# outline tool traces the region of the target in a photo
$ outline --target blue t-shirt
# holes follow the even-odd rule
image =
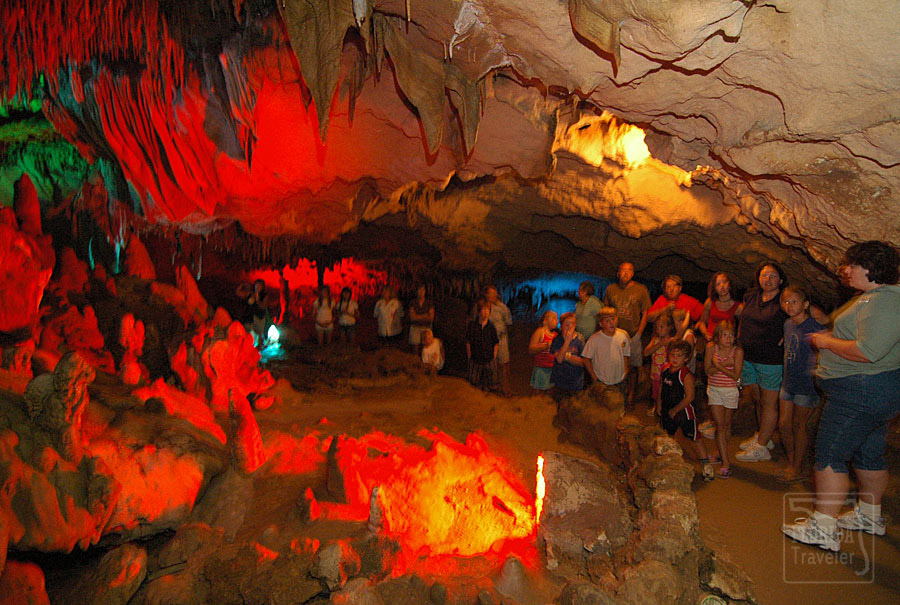
[[[807,395],[816,395],[813,377],[816,361],[816,356],[812,349],[808,340],[808,335],[826,329],[810,316],[799,325],[788,319],[784,324],[784,370],[782,387],[787,393]]]
[[[565,361],[561,363],[555,360],[551,373],[551,383],[557,388],[568,391],[578,391],[583,388],[584,376],[584,367],[574,365]],[[569,344],[568,352],[574,355],[580,356],[585,344],[580,335],[577,335]],[[565,341],[563,334],[558,334],[551,343],[550,353],[554,355],[561,349]]]

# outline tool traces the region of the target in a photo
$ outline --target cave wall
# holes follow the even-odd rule
[[[892,48],[900,33],[900,19],[892,2],[572,0],[568,3],[484,0],[273,2],[267,0],[178,3],[66,1],[21,9],[14,0],[1,0],[0,12],[8,26],[0,66],[0,98],[42,97],[45,115],[100,173],[110,198],[91,207],[97,213],[109,212],[109,238],[122,238],[121,217],[205,234],[237,220],[246,232],[265,237],[289,235],[312,245],[339,242],[363,224],[396,224],[399,219],[440,250],[446,267],[556,267],[609,272],[620,260],[632,259],[639,271],[658,278],[672,265],[694,280],[723,267],[749,283],[756,263],[767,258],[785,263],[791,276],[817,287],[833,285],[827,275],[849,243],[870,239],[898,239],[899,66]],[[623,140],[627,122],[641,126],[651,157],[637,161],[603,145]],[[590,267],[568,267],[571,258]]]

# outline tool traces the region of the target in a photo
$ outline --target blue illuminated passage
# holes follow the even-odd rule
[[[545,311],[552,310],[560,314],[574,310],[577,300],[579,285],[586,280],[594,284],[595,296],[601,298],[606,287],[613,280],[603,277],[577,272],[558,272],[556,273],[545,273],[532,278],[513,280],[498,281],[498,288],[502,297],[518,320],[530,321],[539,317]]]

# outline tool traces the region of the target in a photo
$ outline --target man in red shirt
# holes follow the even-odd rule
[[[699,320],[703,311],[703,304],[693,297],[682,293],[682,279],[676,275],[668,275],[662,283],[663,293],[647,311],[647,321],[651,323],[655,321],[659,315],[668,310],[673,313],[677,329],[679,334],[683,333],[688,327]]]

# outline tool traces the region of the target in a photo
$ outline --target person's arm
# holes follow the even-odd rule
[[[673,320],[675,327],[676,331],[674,337],[675,340],[682,339],[686,332],[688,328],[689,314],[686,314],[684,320],[679,322],[674,322],[674,315]]]
[[[669,308],[667,304],[664,301],[664,297],[660,296],[650,307],[645,314],[646,319],[645,323],[647,322],[654,323],[659,316]]]
[[[645,330],[648,322],[647,311],[651,306],[651,302],[648,293],[644,287],[641,297],[641,318],[636,334],[640,338]]]
[[[583,366],[587,371],[592,381],[596,384],[599,380],[594,370],[592,361],[592,357],[585,355],[585,351],[583,349],[581,356],[583,360]],[[591,355],[597,354],[592,350],[587,352]]]
[[[642,353],[643,357],[648,357],[654,354],[656,350],[660,348],[663,344],[662,340],[655,335],[654,335],[648,344],[644,349]]]
[[[685,395],[683,399],[674,407],[668,413],[670,418],[674,418],[678,413],[684,409],[693,401],[695,394],[695,382],[693,374],[687,373],[684,379],[684,387]]]
[[[711,306],[713,303],[711,298],[708,298],[704,304],[702,313],[700,318],[696,325],[697,328],[706,340],[711,340],[711,334],[708,333],[708,322]]]
[[[847,340],[834,337],[831,331],[823,331],[810,334],[809,338],[812,345],[819,349],[829,350],[841,357],[850,361],[865,363],[872,363],[872,361],[861,352],[855,340]]]
[[[429,309],[428,313],[423,316],[429,323],[433,323],[435,315],[435,312],[433,304]]]
[[[529,344],[529,353],[533,354],[533,355],[549,349],[550,343],[545,344],[541,342],[542,338],[542,328],[536,329],[531,338]]]
[[[744,356],[743,350],[739,346],[735,352],[734,362],[734,366],[733,370],[734,374],[732,377],[736,380],[740,380],[742,375]]]
[[[706,347],[704,358],[704,368],[707,375],[709,378],[715,374],[722,372],[721,368],[715,363],[714,356],[714,343],[709,342]]]

